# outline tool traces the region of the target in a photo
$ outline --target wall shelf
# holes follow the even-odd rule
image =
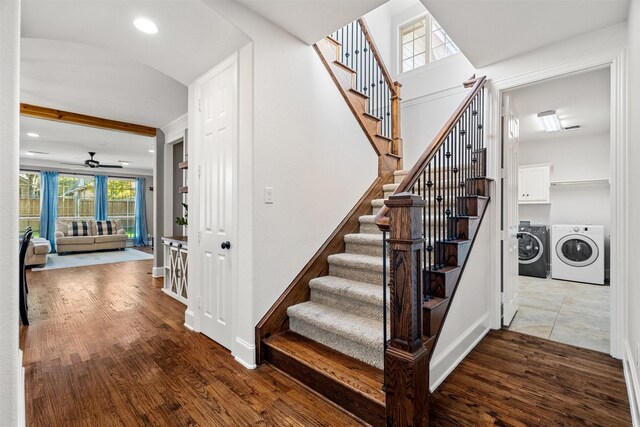
[[[184,187],[179,187],[179,193],[183,194],[188,193],[188,187],[186,186],[182,186]]]
[[[181,169],[188,169],[188,161],[183,161],[185,162],[180,162],[178,166],[180,170]]]
[[[610,179],[588,179],[586,180],[577,180],[555,181],[550,182],[551,186],[557,186],[580,185],[610,185]]]

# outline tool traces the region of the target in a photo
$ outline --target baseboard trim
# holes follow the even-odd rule
[[[248,369],[255,369],[257,366],[255,362],[256,352],[254,343],[253,345],[244,340],[236,336],[233,354],[235,358],[235,360]]]
[[[153,267],[152,270],[152,277],[156,278],[163,277],[165,268],[163,267]]]
[[[195,328],[195,313],[188,309],[186,310],[185,311],[185,321],[184,326],[188,329],[192,331],[196,331]]]
[[[489,319],[490,313],[485,313],[482,317],[475,322],[438,356],[438,358],[432,361],[430,371],[430,391],[434,392],[437,388],[460,363],[475,347],[489,331]]]
[[[20,374],[18,380],[18,409],[18,426],[22,427],[26,426],[26,390],[25,369],[23,365],[23,352],[20,350],[18,350],[19,355],[19,359],[21,364]]]
[[[640,385],[636,362],[634,359],[632,351],[628,339],[625,343],[626,356],[623,361],[624,369],[625,381],[627,385],[633,426],[636,427],[640,427]]]

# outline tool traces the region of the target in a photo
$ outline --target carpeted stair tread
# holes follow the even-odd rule
[[[381,285],[361,282],[334,276],[324,276],[312,279],[309,283],[312,293],[315,291],[325,293],[329,293],[342,298],[346,298],[353,302],[359,302],[374,305],[378,305],[381,312],[383,299],[383,289]],[[358,312],[357,306],[353,306],[354,312]]]
[[[328,256],[328,261],[330,265],[338,265],[343,267],[347,267],[366,270],[373,270],[382,274],[383,260],[381,256],[379,257],[357,254],[345,253],[339,253]]]
[[[291,329],[295,332],[326,345],[324,336],[329,335],[334,341],[331,347],[358,359],[379,366],[383,355],[383,326],[382,322],[341,310],[324,304],[309,301],[288,308],[287,313],[290,317]],[[311,327],[302,329],[297,328],[298,321]],[[353,343],[357,344],[360,351],[353,352],[350,348]],[[367,355],[361,348],[369,349],[371,353]]]

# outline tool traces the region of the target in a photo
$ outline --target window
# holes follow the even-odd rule
[[[107,214],[109,219],[118,220],[122,228],[126,230],[127,235],[133,239],[135,219],[135,181],[128,179],[109,179],[107,184],[108,192],[108,201]]]
[[[39,237],[40,225],[40,173],[19,173],[19,229],[21,234],[30,225],[33,231],[33,237]]]
[[[401,46],[401,72],[406,72],[425,65],[429,62],[433,62],[454,54],[460,52],[457,47],[438,23],[431,16],[427,15],[400,28]]]
[[[71,176],[60,174],[58,180],[58,219],[62,221],[70,221],[80,219],[93,219],[95,215],[94,177]]]

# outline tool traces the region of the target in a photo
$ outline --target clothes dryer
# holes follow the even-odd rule
[[[552,278],[594,284],[603,285],[605,277],[604,249],[604,226],[600,225],[552,225]]]

